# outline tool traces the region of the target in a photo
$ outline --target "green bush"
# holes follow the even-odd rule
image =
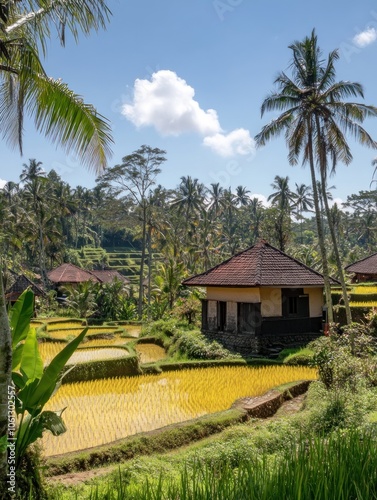
[[[314,351],[308,348],[297,348],[295,349],[284,349],[279,355],[278,359],[283,361],[284,364],[297,366],[296,365],[310,366],[313,362]]]
[[[174,336],[173,343],[169,350],[169,355],[176,355],[186,357],[190,359],[223,359],[235,356],[229,352],[229,351],[221,346],[218,342],[214,341],[209,342],[200,332],[195,331],[193,332],[179,332]]]
[[[123,358],[109,359],[98,361],[93,361],[84,363],[80,363],[74,366],[64,377],[62,383],[69,383],[93,380],[116,377],[131,376],[140,374],[141,372],[137,355],[135,355]],[[68,371],[71,367],[67,367]]]

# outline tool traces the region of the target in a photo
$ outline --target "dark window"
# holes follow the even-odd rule
[[[301,318],[310,316],[309,309],[309,296],[303,292],[303,288],[298,288],[294,289],[288,288],[290,289],[282,289],[282,313],[283,317],[296,317]]]
[[[288,297],[288,314],[291,315],[297,315],[298,311],[298,297],[296,296],[292,296]]]
[[[238,333],[257,333],[260,331],[261,323],[261,308],[260,303],[238,303],[238,322]]]
[[[202,329],[204,330],[208,330],[208,300],[203,299],[202,302]]]
[[[226,302],[222,301],[218,301],[217,304],[217,324],[218,328],[221,332],[225,330],[226,322]]]

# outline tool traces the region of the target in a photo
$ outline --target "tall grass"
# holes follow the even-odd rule
[[[377,500],[377,442],[376,435],[370,432],[360,432],[354,429],[343,434],[337,433],[325,438],[308,439],[302,436],[295,445],[288,446],[286,453],[272,460],[265,454],[261,456],[248,455],[234,468],[226,461],[216,464],[204,463],[196,460],[192,466],[185,466],[178,479],[168,477],[162,473],[157,481],[148,480],[142,485],[131,484],[119,474],[117,481],[109,483],[106,489],[93,489],[86,500],[242,500],[300,500]]]

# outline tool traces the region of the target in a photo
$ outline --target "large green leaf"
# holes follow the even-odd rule
[[[11,315],[10,324],[12,332],[12,343],[13,349],[21,341],[25,339],[28,333],[30,325],[30,321],[33,315],[34,309],[34,293],[30,290],[25,290],[21,295],[11,310],[10,317]]]
[[[39,352],[38,343],[35,329],[30,329],[25,341],[22,352],[20,370],[23,376],[25,376],[30,382],[36,379],[41,379],[43,372],[43,362]]]
[[[23,348],[24,346],[23,342],[22,344],[18,344],[14,349],[13,347],[12,358],[12,370],[16,370],[18,369],[21,362]]]
[[[42,437],[44,430],[50,430],[54,436],[58,436],[64,433],[67,429],[61,416],[65,408],[64,409],[56,412],[48,411],[43,412],[34,418],[29,415],[28,414],[17,431],[16,450],[16,454],[18,458],[22,457],[25,451],[30,444],[34,443],[37,439]]]
[[[43,407],[52,395],[59,380],[63,368],[82,340],[87,332],[88,328],[86,328],[61,351],[55,356],[46,369],[38,385],[35,389],[29,396],[30,396],[26,402],[25,400],[25,407],[30,412],[37,408],[43,408]]]
[[[56,412],[52,411],[45,411],[41,413],[40,418],[43,428],[43,430],[47,430],[51,431],[54,436],[58,436],[64,433],[67,429],[63,420],[61,416],[65,408],[64,409]]]

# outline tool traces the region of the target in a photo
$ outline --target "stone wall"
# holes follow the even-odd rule
[[[322,335],[322,333],[310,333],[292,334],[261,336],[257,336],[252,334],[246,333],[215,332],[203,331],[203,334],[211,341],[215,340],[232,352],[240,353],[242,356],[261,355],[268,355],[279,350],[289,347],[293,347],[302,346]]]

